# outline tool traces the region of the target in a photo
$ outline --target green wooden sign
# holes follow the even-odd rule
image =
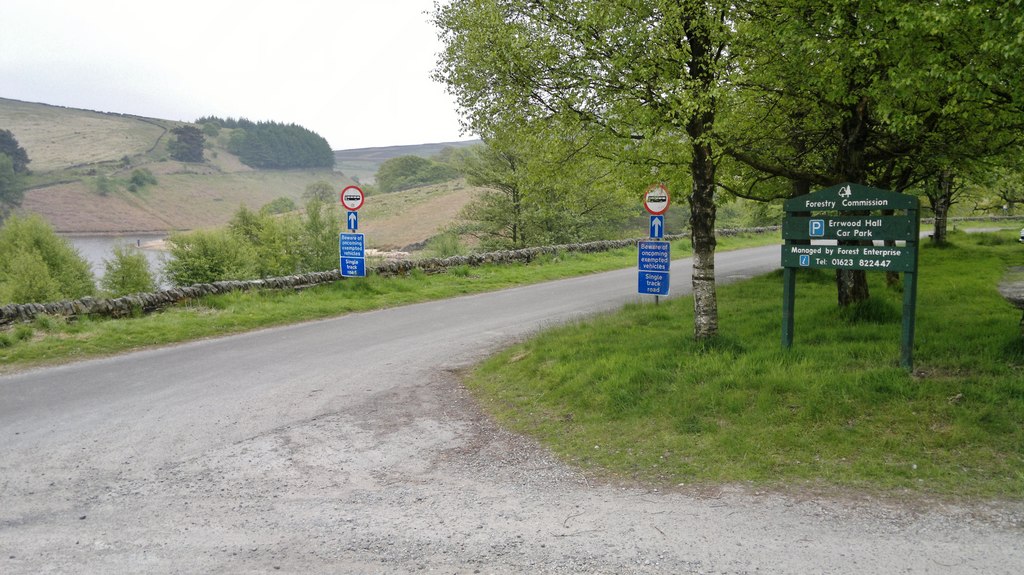
[[[815,217],[800,217],[796,216],[784,218],[782,230],[783,239],[819,239],[852,240],[894,240],[909,241],[914,240],[914,225],[904,216],[852,216],[823,215]]]
[[[795,302],[796,274],[798,269],[843,269],[873,271],[900,272],[904,273],[904,297],[900,364],[910,371],[913,367],[912,356],[916,310],[919,225],[919,200],[915,197],[852,183],[845,183],[785,201],[784,207],[786,214],[782,227],[783,245],[780,259],[784,270],[782,346],[790,349],[793,341],[793,310]]]
[[[904,247],[866,246],[783,245],[782,266],[792,268],[829,269],[849,269],[873,271],[910,272],[916,268],[916,250]]]
[[[784,204],[784,209],[787,213],[792,212],[825,211],[841,211],[846,212],[868,210],[866,211],[919,209],[919,202],[916,197],[862,185],[849,183],[844,183],[809,194],[787,200]]]

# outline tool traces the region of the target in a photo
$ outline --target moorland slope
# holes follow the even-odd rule
[[[186,123],[160,119],[63,107],[0,98],[0,129],[10,129],[29,156],[31,173],[21,211],[40,214],[59,232],[113,234],[131,232],[163,232],[223,226],[242,205],[254,210],[282,196],[302,205],[302,193],[312,182],[327,181],[339,190],[357,180],[341,170],[258,170],[248,167],[226,148],[233,130],[225,129],[207,138],[204,163],[185,163],[172,160],[167,148],[171,130]],[[446,227],[474,193],[459,181],[368,201],[367,208],[378,204],[374,217],[363,219],[370,246],[395,248],[424,241]],[[448,144],[427,144],[335,152],[336,157],[348,160],[364,176],[388,158],[405,154],[426,156],[437,152]],[[157,182],[131,190],[131,176],[135,170],[149,170]]]

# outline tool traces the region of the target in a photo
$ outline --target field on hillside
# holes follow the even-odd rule
[[[432,156],[451,143],[335,151],[340,163],[359,167],[346,174],[336,170],[254,170],[225,149],[231,132],[223,129],[217,137],[207,138],[206,160],[202,165],[172,161],[167,151],[168,131],[183,123],[0,99],[0,129],[10,129],[29,156],[31,173],[21,210],[42,215],[58,232],[110,234],[129,232],[163,232],[224,226],[241,205],[255,210],[280,197],[289,198],[301,207],[306,186],[317,181],[327,181],[339,191],[353,182],[353,174],[368,182],[382,161],[402,155]],[[460,181],[393,194],[370,197],[362,211],[361,232],[367,233],[367,245],[380,249],[397,249],[423,242],[443,231],[475,193]],[[131,173],[138,168],[150,171],[158,182],[132,192],[129,188]]]
[[[126,155],[131,156],[145,153],[162,142],[167,130],[181,123],[110,114],[24,102],[0,98],[0,129],[9,129],[30,157],[29,168],[34,172],[57,170],[94,163],[117,161]]]
[[[463,208],[482,190],[471,186],[460,180],[398,192],[369,196],[360,212],[360,232],[366,233],[366,243],[372,247],[387,250],[400,250],[414,244],[423,242],[443,232],[448,225],[455,221]]]

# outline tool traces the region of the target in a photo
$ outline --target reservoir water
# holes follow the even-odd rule
[[[114,247],[120,244],[138,247],[148,259],[151,271],[157,279],[159,285],[163,285],[162,276],[164,262],[170,257],[169,253],[160,248],[167,236],[166,234],[127,234],[115,236],[101,235],[85,235],[61,234],[90,264],[97,280],[102,277],[105,268],[104,260],[112,260]]]

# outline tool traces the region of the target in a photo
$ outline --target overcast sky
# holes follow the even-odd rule
[[[429,143],[470,139],[473,135],[461,135],[455,104],[442,85],[429,79],[441,47],[429,18],[434,0],[171,0],[162,2],[134,0],[1,0],[0,5],[0,97],[72,107],[186,121],[209,115],[299,124],[322,135],[336,149]]]

